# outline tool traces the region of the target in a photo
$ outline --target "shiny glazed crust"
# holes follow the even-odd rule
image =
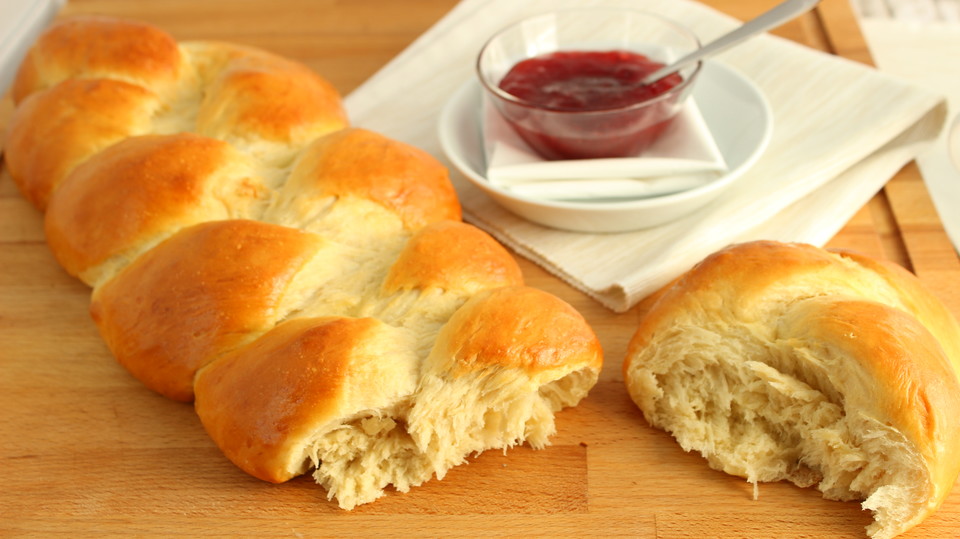
[[[166,89],[176,84],[182,70],[182,57],[177,43],[170,35],[155,27],[134,21],[124,21],[106,17],[84,17],[62,21],[55,24],[52,30],[43,34],[28,52],[20,67],[12,87],[14,102],[18,104],[30,94],[54,86],[64,80],[75,78],[120,78],[144,87]]]
[[[602,354],[596,337],[581,316],[555,297],[526,287],[514,258],[486,233],[461,221],[461,208],[445,168],[426,152],[362,128],[350,127],[335,88],[303,65],[260,50],[221,42],[179,42],[151,25],[101,17],[83,17],[56,22],[27,54],[14,85],[15,110],[5,141],[5,158],[20,192],[43,213],[50,251],[67,271],[92,287],[91,315],[117,361],[147,387],[173,400],[191,402],[212,439],[239,468],[266,481],[281,482],[308,471],[344,509],[375,500],[391,485],[402,493],[460,463],[471,453],[525,443],[541,448],[554,431],[553,412],[577,404],[597,381]],[[449,410],[472,395],[469,424]]]
[[[892,537],[912,527],[936,510],[950,491],[960,471],[960,381],[960,328],[951,313],[904,268],[851,253],[836,253],[801,244],[756,242],[732,246],[708,257],[664,290],[641,322],[631,342],[623,368],[629,393],[651,424],[672,433],[686,450],[698,450],[714,468],[747,478],[751,482],[789,480],[801,486],[816,486],[827,499],[862,500],[864,507],[874,512],[875,521],[867,530],[872,537]]]
[[[52,193],[75,167],[93,155],[128,137],[145,134],[150,130],[148,119],[160,105],[158,97],[148,89],[117,80],[92,80],[70,79],[50,89],[30,96],[16,109],[6,134],[4,157],[10,174],[26,198],[38,208],[44,211]],[[97,114],[89,115],[88,110],[97,110]]]

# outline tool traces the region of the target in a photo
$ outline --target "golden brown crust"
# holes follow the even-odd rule
[[[31,48],[23,62],[12,86],[13,102],[18,103],[34,92],[51,87],[64,80],[75,77],[90,78],[110,77],[134,82],[157,91],[174,83],[181,69],[181,55],[177,43],[168,33],[148,24],[99,16],[85,16],[61,20],[50,27]]]
[[[918,318],[927,321],[940,335],[954,365],[960,363],[957,340],[960,330],[956,320],[935,296],[925,289],[913,275],[898,266],[848,252],[835,254],[809,245],[762,241],[731,246],[712,254],[660,291],[657,305],[670,305],[670,309],[652,308],[643,319],[634,337],[638,342],[633,347],[642,347],[653,332],[644,328],[662,327],[664,319],[683,311],[696,312],[719,309],[721,314],[726,313],[754,321],[763,313],[751,311],[752,306],[774,290],[788,294],[819,294],[843,292],[896,305]],[[840,259],[849,260],[849,264],[842,263]],[[734,303],[726,298],[737,298]]]
[[[599,341],[580,313],[558,298],[535,288],[519,286],[498,288],[477,294],[455,313],[437,337],[437,345],[431,353],[431,361],[438,363],[438,367],[455,375],[493,366],[509,369],[522,369],[531,379],[559,368],[573,371],[583,368],[599,369],[602,364],[602,350]]]
[[[39,209],[44,210],[52,193],[69,173],[81,162],[112,144],[131,136],[147,132],[151,116],[159,104],[157,96],[149,90],[125,82],[110,80],[75,80],[64,82],[50,89],[32,95],[17,108],[11,120],[5,144],[4,157],[12,177],[25,197]]]
[[[195,408],[208,433],[228,458],[247,473],[267,481],[282,482],[304,472],[309,464],[307,449],[311,438],[361,411],[373,411],[396,404],[415,387],[417,359],[409,352],[408,336],[372,318],[304,318],[283,323],[250,345],[207,366],[198,375]]]
[[[323,137],[306,149],[285,187],[285,191],[295,193],[299,197],[357,197],[370,200],[399,214],[408,230],[416,230],[430,223],[445,220],[461,220],[460,205],[445,168],[432,156],[419,149],[364,129],[348,128]]]
[[[960,324],[945,305],[912,274],[902,267],[889,261],[877,260],[851,251],[839,251],[836,253],[844,258],[852,261],[884,278],[891,288],[898,292],[899,299],[905,309],[918,319],[938,340],[952,364],[955,371],[960,373],[960,341],[957,337],[960,333]]]
[[[185,133],[176,135],[152,135],[129,138],[107,149],[78,167],[54,194],[45,217],[47,241],[58,260],[68,272],[93,285],[111,275],[100,275],[96,268],[115,256],[126,255],[131,258],[145,247],[187,226],[200,222],[250,216],[250,206],[268,194],[243,156],[222,141]]]
[[[117,276],[95,291],[91,307],[91,313],[109,347],[119,362],[148,387],[172,399],[186,401],[193,399],[193,376],[197,369],[226,352],[251,340],[271,327],[282,315],[277,308],[286,287],[295,274],[319,250],[318,238],[293,229],[251,221],[218,221],[198,225],[183,230],[140,257]]]
[[[441,221],[424,228],[412,237],[391,268],[383,286],[384,292],[388,294],[403,290],[437,288],[467,293],[475,293],[488,288],[523,285],[523,276],[515,260],[506,249],[486,233],[471,225],[455,221]]]
[[[65,20],[53,25],[32,48],[22,66],[16,84],[20,106],[13,118],[5,146],[11,173],[26,196],[43,211],[51,192],[75,165],[123,138],[152,132],[163,133],[195,132],[244,146],[248,153],[266,159],[271,152],[280,155],[274,166],[286,166],[295,153],[317,137],[342,128],[349,124],[338,92],[329,82],[299,63],[253,48],[213,42],[190,43],[184,55],[172,37],[149,25],[101,17],[83,17]],[[277,147],[258,148],[259,140]]]

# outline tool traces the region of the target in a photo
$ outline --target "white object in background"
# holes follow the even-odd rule
[[[894,19],[907,22],[932,22],[936,21],[960,23],[960,0],[855,0],[852,4],[861,19]]]
[[[960,171],[960,114],[957,114],[954,118],[952,125],[948,127],[950,130],[947,135],[947,145],[949,154],[952,162],[955,167]]]
[[[957,68],[960,63],[960,23],[946,22],[922,22],[898,19],[879,19],[870,17],[860,22],[875,62],[881,71],[909,80],[945,95],[948,102],[950,119],[960,116],[960,80],[957,76]],[[947,233],[955,247],[960,251],[960,169],[951,159],[948,152],[948,135],[951,125],[947,125],[940,137],[931,149],[918,156],[916,161]]]
[[[0,0],[0,95],[6,93],[20,63],[27,50],[47,24],[52,20],[66,0]]]

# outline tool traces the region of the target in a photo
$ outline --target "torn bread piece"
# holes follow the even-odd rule
[[[699,451],[713,468],[757,482],[787,480],[802,487],[815,486],[830,500],[859,500],[875,516],[866,533],[873,538],[891,538],[917,525],[941,505],[960,473],[960,386],[955,369],[960,329],[948,310],[902,268],[855,255],[833,253],[807,245],[756,242],[733,246],[710,256],[665,289],[644,317],[629,346],[623,369],[629,393],[651,425],[669,431],[686,451]]]

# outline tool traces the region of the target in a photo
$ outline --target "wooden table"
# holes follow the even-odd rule
[[[600,383],[578,408],[560,412],[554,444],[541,452],[519,447],[506,456],[492,451],[405,495],[395,493],[352,512],[339,511],[307,477],[276,486],[249,477],[230,464],[208,439],[190,406],[168,401],[145,389],[112,360],[87,313],[89,290],[60,270],[45,246],[40,215],[20,197],[6,173],[0,180],[0,518],[0,534],[149,534],[293,536],[336,535],[439,535],[493,533],[517,535],[633,535],[647,537],[861,537],[871,517],[856,504],[825,501],[816,491],[785,484],[762,484],[757,502],[747,482],[709,469],[699,455],[684,453],[670,436],[649,427],[626,395],[619,364],[643,306],[617,316],[525,260],[520,260],[529,283],[556,293],[582,311],[601,337],[608,358]],[[325,75],[346,95],[450,9],[455,0],[151,0],[72,0],[62,14],[101,13],[137,18],[160,25],[179,39],[224,39],[261,47],[302,60]],[[942,228],[915,165],[906,166],[830,243],[896,261],[916,272],[960,316],[960,263]],[[817,10],[776,30],[776,34],[865,63],[871,59],[847,0],[825,0]],[[943,508],[908,536],[913,537],[960,536],[960,489],[956,489]],[[770,7],[772,0],[712,0],[708,3],[743,20]]]

